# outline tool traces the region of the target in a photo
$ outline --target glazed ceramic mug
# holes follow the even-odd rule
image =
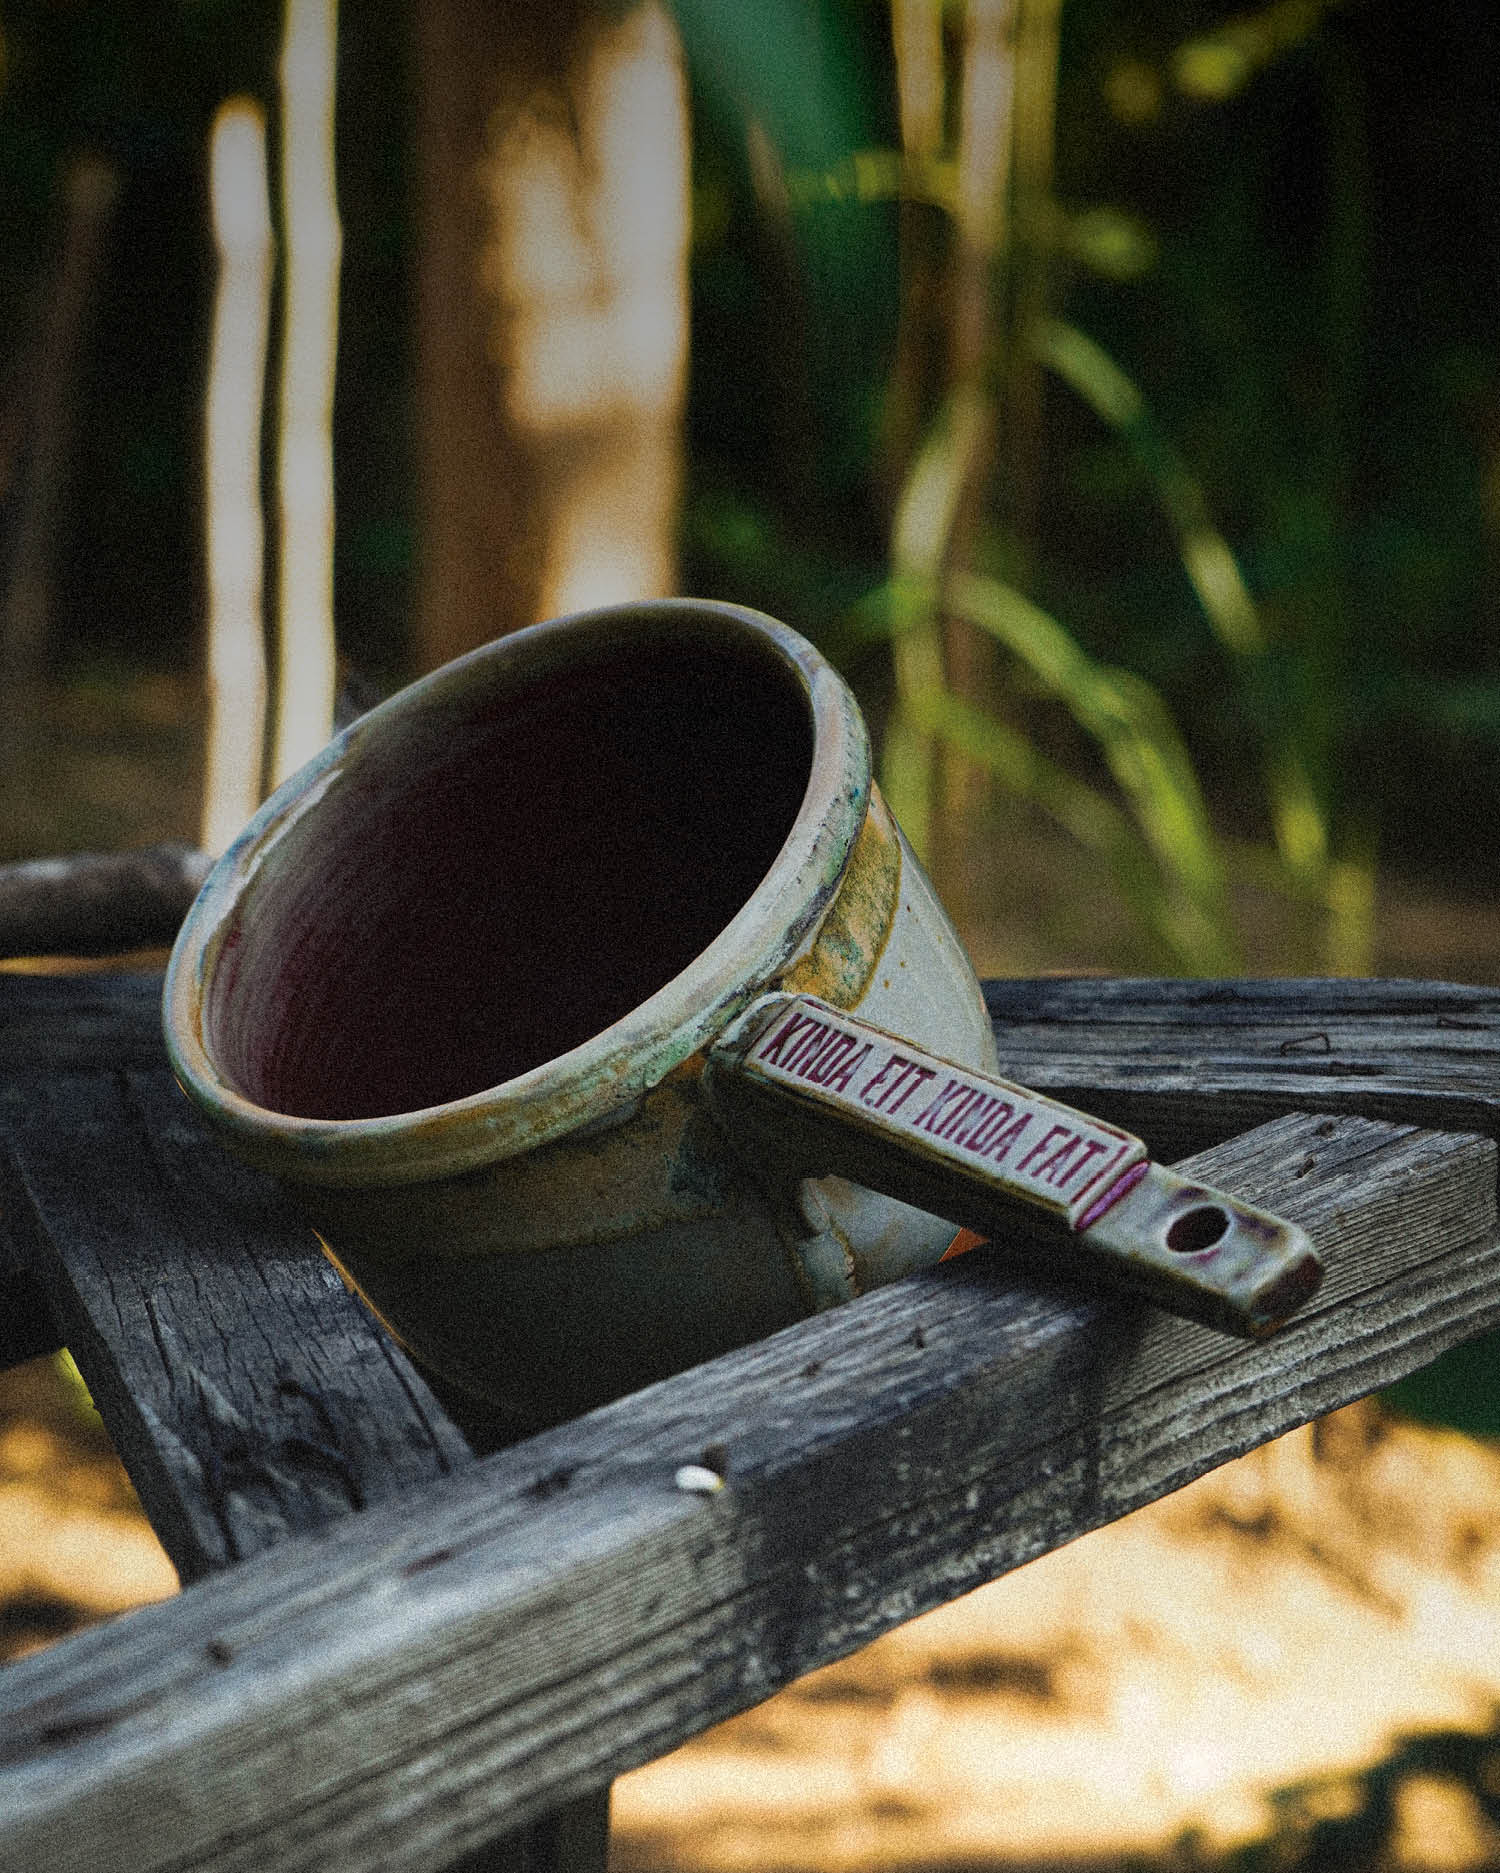
[[[993,1035],[973,972],[943,909],[872,782],[867,733],[850,691],[810,644],[772,619],[732,605],[680,600],[598,610],[504,637],[416,683],[357,721],[272,796],[215,868],[181,930],[165,980],[165,1031],[176,1075],[229,1147],[291,1188],[339,1268],[418,1357],[529,1426],[555,1421],[944,1257],[962,1227],[1002,1237],[1063,1273],[1091,1269],[1235,1332],[1268,1331],[1312,1290],[1319,1266],[1300,1231],[1153,1167],[1133,1137],[996,1079]]]

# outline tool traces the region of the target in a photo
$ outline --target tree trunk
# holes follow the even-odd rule
[[[71,161],[64,182],[64,227],[56,271],[34,349],[26,457],[8,575],[0,601],[0,770],[13,785],[23,777],[37,729],[37,700],[46,668],[52,622],[57,551],[77,416],[78,390],[89,319],[98,290],[109,225],[119,190],[119,175],[104,159],[87,154]]]
[[[513,0],[438,0],[417,9],[420,167],[419,428],[423,558],[414,659],[425,669],[508,630],[565,609],[672,591],[686,354],[688,175],[686,94],[676,33],[658,0],[621,9],[571,0],[538,9]]]

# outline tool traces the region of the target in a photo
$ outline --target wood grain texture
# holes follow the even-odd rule
[[[1500,1319],[1494,1142],[1348,1118],[1292,1118],[1198,1159],[1194,1172],[1284,1211],[1311,1231],[1332,1271],[1323,1295],[1273,1342],[1244,1346],[1137,1308],[1016,1280],[998,1251],[983,1251],[885,1289],[303,1538],[286,1541],[180,1596],[13,1666],[0,1680],[0,1869],[231,1869],[429,1869],[650,1757],[899,1622],[1157,1496],[1255,1444],[1380,1385]],[[683,1494],[673,1476],[712,1445],[729,1478],[717,1495]]]
[[[99,1073],[126,1067],[161,1068],[165,1059],[161,1016],[162,974],[156,971],[39,975],[17,974],[0,971],[0,1078],[67,1072]]]
[[[0,1127],[9,1141],[11,1209],[26,1206],[38,1232],[34,1257],[57,1322],[101,1409],[158,1535],[185,1580],[236,1562],[281,1538],[465,1462],[471,1454],[407,1361],[342,1287],[306,1225],[294,1217],[269,1181],[232,1164],[208,1136],[164,1069],[0,1079]]]
[[[1500,990],[1442,983],[1319,979],[1216,982],[1080,978],[992,980],[983,985],[1001,1053],[1002,1071],[1039,1090],[1079,1099],[1089,1111],[1132,1098],[1179,1129],[1205,1124],[1243,1130],[1233,1114],[1250,1110],[1254,1124],[1289,1109],[1362,1110],[1367,1115],[1500,1136]],[[142,972],[59,977],[5,975],[0,1000],[0,1073],[160,1065],[160,974]]]
[[[11,1216],[3,1195],[3,1177],[0,1177],[0,1372],[32,1358],[53,1353],[61,1347],[62,1340],[33,1269],[24,1226]]]
[[[267,1180],[234,1165],[208,1136],[166,1072],[160,1032],[160,975],[0,976],[0,1360],[71,1344],[156,1529],[185,1579],[192,1579],[472,1461],[471,1449],[401,1353],[337,1279],[312,1238]],[[481,1844],[454,1873],[577,1873],[604,1866],[608,1796],[592,1793],[532,1828]]]
[[[1360,1114],[1500,1137],[1500,991],[1484,987],[1392,980],[1267,980],[1191,981],[1055,978],[984,983],[1003,1073],[1133,1130],[1161,1157],[1180,1156],[1293,1109]]]

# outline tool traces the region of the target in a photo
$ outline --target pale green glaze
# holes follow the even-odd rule
[[[772,1330],[815,1308],[939,1258],[954,1230],[921,1212],[829,1178],[808,1192],[723,1136],[701,1097],[704,1046],[760,992],[790,982],[976,1067],[993,1067],[993,1041],[973,973],[931,888],[872,789],[867,733],[847,687],[811,646],[783,625],[738,607],[667,600],[587,614],[505,638],[424,679],[363,718],[274,795],[215,869],[180,934],[167,975],[164,1028],[179,1080],[233,1151],[280,1177],[295,1193],[340,1267],[417,1355],[507,1408],[519,1427],[553,1421]],[[254,941],[258,906],[302,879],[311,829],[325,850],[347,801],[369,792],[392,762],[418,762],[450,703],[479,684],[520,691],[620,642],[668,644],[724,637],[770,659],[797,684],[812,727],[811,772],[796,819],[762,884],[714,941],[656,994],[579,1046],[503,1084],[439,1106],[375,1118],[303,1119],[260,1107],[221,1072],[204,1004],[239,940]]]

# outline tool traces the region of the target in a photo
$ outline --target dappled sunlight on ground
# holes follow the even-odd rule
[[[715,1873],[855,1873],[855,1869],[1117,1864],[1126,1856],[1150,1856],[1153,1864],[1214,1859],[1273,1830],[1275,1790],[1311,1783],[1303,1808],[1321,1816],[1359,1808],[1358,1772],[1380,1762],[1405,1735],[1426,1731],[1489,1732],[1500,1700],[1500,1454],[1454,1435],[1386,1421],[1374,1406],[1355,1407],[1235,1462],[1176,1495],[901,1629],[616,1785],[617,1866]],[[1431,1775],[1406,1778],[1395,1806],[1402,1866],[1478,1866],[1500,1842],[1463,1783]]]

